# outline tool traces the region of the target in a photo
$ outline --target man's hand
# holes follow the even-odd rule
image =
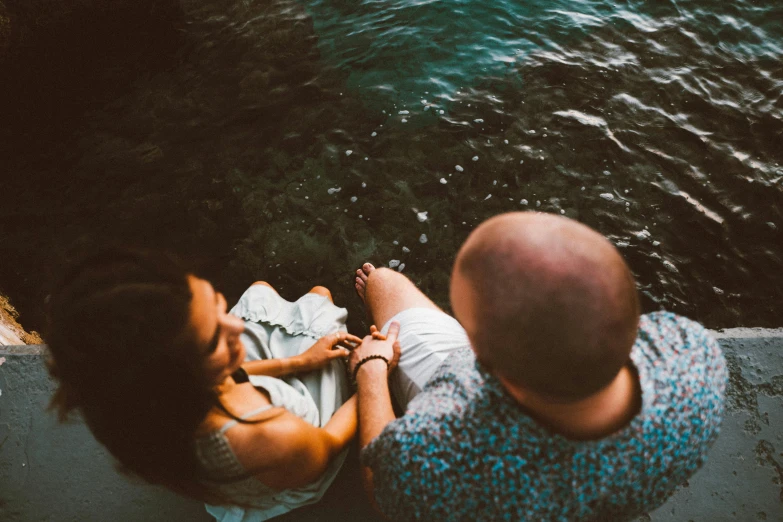
[[[369,356],[376,355],[383,356],[389,363],[389,369],[390,373],[396,367],[400,357],[400,345],[397,339],[400,330],[400,326],[398,322],[392,322],[386,335],[381,334],[375,326],[371,326],[371,334],[367,336],[361,341],[361,345],[354,349],[349,356],[349,367],[352,373],[353,373],[357,364],[363,359]]]
[[[352,347],[357,346],[362,343],[362,339],[348,333],[340,331],[320,338],[315,344],[306,351],[299,355],[303,371],[311,371],[322,367],[334,359],[347,357],[351,353],[349,349],[338,345],[341,344]]]

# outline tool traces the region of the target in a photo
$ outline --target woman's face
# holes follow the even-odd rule
[[[222,383],[225,379],[241,366],[245,358],[245,349],[238,336],[244,331],[244,320],[227,313],[227,304],[223,295],[215,290],[209,282],[189,274],[188,278],[192,294],[192,298],[190,310],[190,323],[195,333],[199,353],[204,359],[205,368],[210,379],[216,384]]]

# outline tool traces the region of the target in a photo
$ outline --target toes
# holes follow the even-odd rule
[[[369,274],[376,269],[371,263],[364,263],[360,269],[356,270],[355,284],[355,288],[357,293],[361,298],[364,302],[365,297],[366,287]]]
[[[368,273],[366,273],[363,269],[359,269],[356,273],[357,273],[357,280],[361,279],[364,283],[368,278]]]

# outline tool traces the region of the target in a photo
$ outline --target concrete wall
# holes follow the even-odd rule
[[[54,414],[47,409],[53,386],[43,363],[40,347],[18,347],[13,350],[6,349],[5,361],[0,370],[0,519],[6,522],[27,521],[102,521],[211,520],[200,504],[188,502],[158,488],[132,482],[118,474],[106,452],[94,440],[84,424],[77,422],[60,425]]]
[[[53,414],[46,411],[53,387],[43,364],[43,346],[0,347],[0,454],[0,520],[7,522],[38,520],[59,521],[207,521],[211,519],[200,504],[179,498],[161,489],[133,482],[115,472],[109,458],[81,423],[58,425]],[[665,505],[636,521],[704,521],[715,522],[728,521],[783,520],[783,330],[736,329],[717,334],[725,351],[730,370],[727,410],[721,434],[704,468],[678,490]],[[280,521],[376,521],[365,501],[358,477],[355,454],[322,502],[281,517]]]

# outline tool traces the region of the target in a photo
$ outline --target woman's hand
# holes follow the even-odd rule
[[[346,357],[352,352],[344,346],[354,347],[362,343],[362,340],[356,336],[341,331],[320,338],[317,342],[306,351],[298,356],[301,362],[302,367],[302,371],[311,371],[322,367],[334,359]],[[342,343],[343,346],[337,346]]]
[[[371,334],[367,336],[362,340],[361,345],[356,348],[350,353],[349,362],[349,367],[352,373],[353,373],[356,366],[361,360],[369,356],[376,355],[382,356],[389,361],[389,373],[396,367],[400,357],[400,345],[397,339],[400,328],[399,322],[391,322],[387,335],[382,335],[374,325],[370,328]]]

